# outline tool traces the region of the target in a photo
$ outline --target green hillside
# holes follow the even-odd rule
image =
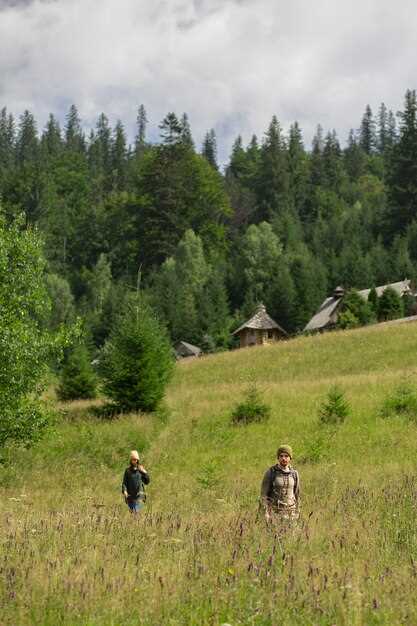
[[[2,626],[40,626],[228,625],[400,625],[417,623],[417,608],[413,600],[417,575],[417,436],[417,421],[401,415],[384,418],[379,415],[383,401],[400,383],[417,384],[417,325],[407,324],[378,326],[293,340],[273,346],[246,349],[178,363],[164,410],[156,417],[132,415],[104,422],[90,415],[88,403],[61,405],[61,416],[46,439],[30,451],[9,450],[1,471],[0,520],[3,540],[0,556],[0,610]],[[284,442],[292,444],[302,483],[302,518],[298,527],[283,536],[267,527],[257,513],[259,487],[263,473],[274,461],[276,447]],[[119,494],[121,477],[130,448],[139,448],[152,476],[146,514],[138,519],[131,518]],[[269,422],[236,426],[231,424],[230,411],[254,382],[273,409]],[[318,424],[318,409],[326,393],[335,382],[343,389],[352,409],[350,417],[335,430]]]

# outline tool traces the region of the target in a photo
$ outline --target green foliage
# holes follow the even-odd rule
[[[47,421],[40,404],[31,399],[40,395],[52,356],[59,351],[60,339],[50,335],[41,322],[49,316],[50,304],[45,283],[45,262],[42,252],[42,243],[37,233],[31,229],[23,230],[21,222],[17,221],[10,225],[6,225],[4,218],[0,216],[0,449],[9,439],[28,444],[39,436],[45,428]]]
[[[341,328],[351,328],[359,325],[361,326],[377,321],[370,304],[361,297],[357,291],[352,289],[344,296],[342,304],[341,311],[338,322],[338,326]]]
[[[382,417],[404,416],[416,422],[417,422],[417,391],[414,385],[407,381],[403,381],[389,394],[382,404],[381,413]]]
[[[79,399],[95,398],[97,394],[97,377],[91,365],[91,358],[85,345],[79,344],[72,349],[67,357],[62,370],[61,375],[60,383],[57,389],[58,398],[65,401]]]
[[[374,288],[373,286],[369,293],[368,298],[368,303],[369,303],[376,318],[378,318],[379,308],[379,300],[375,286]]]
[[[74,298],[68,281],[63,277],[56,274],[46,274],[46,287],[51,303],[51,307],[50,314],[47,321],[48,327],[52,330],[57,330],[62,324],[67,325],[74,322],[76,316]]]
[[[165,388],[172,374],[174,361],[171,347],[165,331],[146,302],[138,296],[132,296],[124,305],[123,309],[112,330],[109,338],[103,348],[100,359],[100,369],[103,380],[103,390],[120,411],[155,411],[164,396]]]
[[[244,400],[238,403],[232,412],[232,422],[236,424],[246,424],[268,420],[271,413],[271,407],[263,401],[261,393],[255,385],[252,385],[246,392],[244,395]]]
[[[399,318],[404,317],[404,306],[403,302],[397,292],[391,287],[387,287],[379,299],[378,312],[380,322],[381,321],[390,320]]]
[[[322,424],[331,425],[338,425],[344,422],[351,412],[349,403],[345,397],[344,393],[337,385],[333,385],[330,389],[326,397],[321,404],[319,411],[319,419]]]
[[[338,318],[338,327],[342,329],[348,329],[355,328],[361,325],[359,320],[354,313],[350,310],[346,310],[341,312]]]

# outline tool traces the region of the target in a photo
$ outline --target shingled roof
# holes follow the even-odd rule
[[[338,286],[334,292],[333,296],[326,298],[318,310],[305,327],[304,331],[320,330],[334,322],[331,318],[337,314],[337,310],[342,301],[344,293],[343,289]],[[376,291],[379,298],[388,287],[389,287],[396,291],[400,297],[407,293],[411,293],[410,280],[407,279],[394,283],[376,287]],[[371,289],[366,289],[358,292],[361,297],[367,302]]]
[[[202,352],[201,348],[184,341],[180,341],[175,345],[175,349],[177,356],[183,357],[190,356],[201,356]]]
[[[277,329],[285,335],[287,335],[286,331],[269,316],[264,305],[260,304],[257,309],[253,317],[243,324],[236,330],[232,334],[236,334],[246,328],[258,330],[268,330]]]

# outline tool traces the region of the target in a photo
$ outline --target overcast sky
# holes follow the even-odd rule
[[[417,5],[414,0],[286,0],[97,0],[0,0],[0,107],[5,106],[18,117],[26,107],[34,113],[42,127],[50,111],[62,120],[70,104],[76,103],[86,127],[94,125],[97,115],[104,110],[113,124],[120,117],[125,124],[129,135],[133,135],[137,106],[143,102],[148,113],[150,134],[156,138],[158,124],[168,111],[188,112],[197,146],[206,131],[212,127],[216,130],[222,160],[229,153],[233,139],[241,132],[246,142],[254,132],[261,138],[274,112],[286,130],[295,118],[300,122],[308,148],[317,122],[327,129],[335,128],[344,142],[350,127],[357,127],[366,104],[370,104],[375,114],[382,100],[395,111],[402,107],[404,90],[417,87]]]

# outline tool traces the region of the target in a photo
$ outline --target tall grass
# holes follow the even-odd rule
[[[249,349],[179,364],[168,394],[169,421],[136,414],[107,422],[89,416],[86,405],[67,405],[67,413],[46,440],[27,453],[9,449],[8,461],[1,471],[0,525],[3,539],[0,551],[0,623],[5,626],[218,625],[222,623],[263,626],[285,623],[297,626],[417,624],[417,608],[413,600],[417,576],[417,477],[415,469],[417,425],[400,415],[385,419],[379,415],[386,397],[402,379],[417,380],[417,335],[413,325],[358,330],[290,341],[274,347]],[[267,527],[258,511],[258,492],[263,473],[274,461],[276,448],[281,442],[292,443],[302,483],[302,513],[300,523],[292,528]],[[120,497],[120,480],[130,448],[140,447],[152,478],[145,515],[131,517]],[[235,428],[229,414],[250,384],[258,385],[271,408],[271,420]],[[340,384],[348,395],[352,414],[335,429],[326,429],[316,417],[323,398],[333,384]]]

